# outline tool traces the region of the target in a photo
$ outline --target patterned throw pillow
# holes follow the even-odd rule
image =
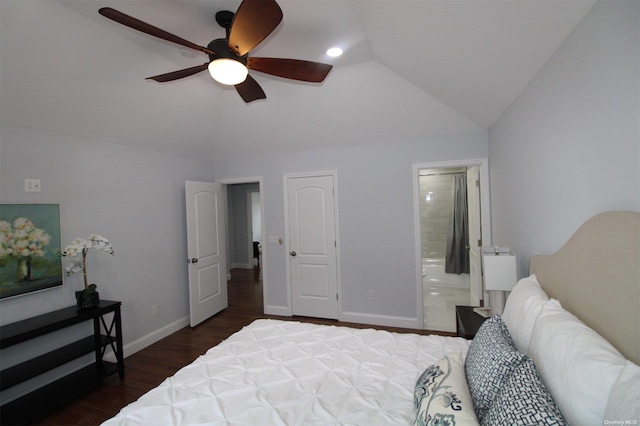
[[[457,425],[478,425],[465,378],[463,357],[461,352],[454,352],[447,355],[433,365],[426,369],[417,381],[414,396],[414,405],[416,417],[414,426]]]
[[[546,388],[532,360],[526,357],[504,384],[483,418],[482,425],[493,426],[562,425],[568,425],[552,397]]]
[[[525,355],[518,351],[509,333],[507,327],[499,316],[495,315],[486,320],[480,328],[469,347],[465,363],[465,372],[477,419],[482,422],[486,412],[489,408],[505,382],[516,368],[521,364]]]

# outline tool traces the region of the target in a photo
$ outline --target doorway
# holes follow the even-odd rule
[[[254,242],[259,244],[262,236],[255,233],[261,233],[261,215],[260,192],[258,182],[253,183],[227,184],[226,189],[228,228],[228,263],[229,269],[253,269],[257,264],[254,251]],[[254,218],[257,223],[254,224]]]
[[[415,203],[417,284],[419,321],[421,328],[435,331],[456,332],[455,305],[480,306],[483,298],[479,252],[484,235],[489,227],[483,223],[488,204],[488,190],[481,183],[488,182],[487,160],[470,160],[466,161],[414,165],[414,179]]]
[[[266,263],[264,242],[264,219],[263,210],[264,202],[262,177],[248,177],[250,178],[223,179],[215,181],[223,185],[225,197],[225,225],[227,236],[227,279],[233,283],[233,274],[245,275],[242,271],[252,276],[254,281],[261,289],[261,301],[263,312],[265,307],[265,297],[267,286],[264,271]]]

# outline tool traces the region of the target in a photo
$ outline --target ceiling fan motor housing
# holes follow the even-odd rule
[[[215,55],[209,55],[210,60],[213,61],[217,59],[226,58],[235,60],[239,62],[246,66],[248,57],[248,53],[243,56],[239,56],[229,48],[228,43],[228,39],[217,39],[212,41],[208,44],[207,48],[215,52]]]
[[[228,39],[230,29],[232,24],[235,13],[230,11],[220,11],[215,14],[215,19],[219,26],[223,27],[227,32],[227,37]]]

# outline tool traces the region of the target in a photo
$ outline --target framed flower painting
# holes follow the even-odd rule
[[[62,270],[60,224],[60,204],[6,204],[2,203],[0,207],[0,299],[17,296],[58,286],[63,285]]]

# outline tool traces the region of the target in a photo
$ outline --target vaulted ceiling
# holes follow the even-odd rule
[[[212,159],[273,154],[355,144],[382,143],[488,130],[521,92],[591,8],[591,0],[277,0],[285,16],[280,26],[250,55],[302,59],[334,64],[333,70],[322,84],[296,82],[255,72],[250,72],[263,88],[268,99],[245,104],[234,89],[215,83],[206,72],[170,83],[158,83],[144,78],[208,62],[206,55],[135,31],[98,15],[99,7],[109,6],[205,47],[212,39],[224,37],[224,30],[215,23],[215,12],[237,9],[241,0],[1,0],[0,5],[0,120],[7,123],[92,139]],[[345,50],[341,58],[331,59],[324,52],[334,45]]]

